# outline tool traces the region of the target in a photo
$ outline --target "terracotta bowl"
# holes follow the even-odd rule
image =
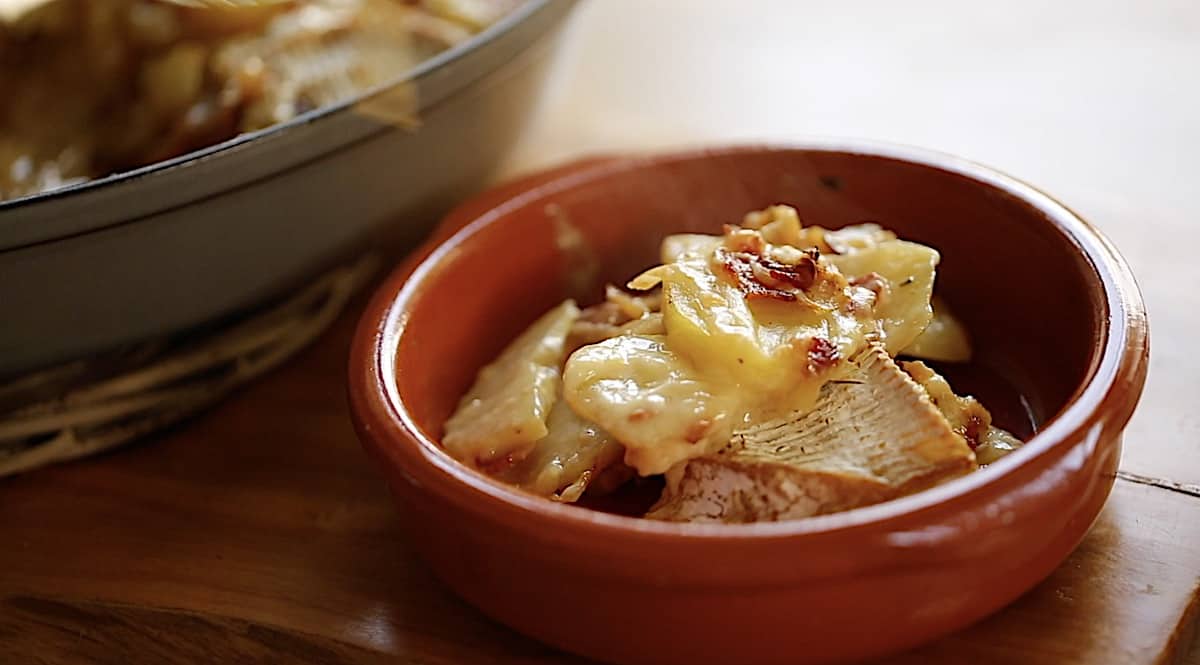
[[[1063,205],[1019,181],[957,158],[907,148],[853,143],[739,148],[642,158],[598,160],[539,175],[486,194],[453,212],[427,246],[382,284],[359,325],[350,363],[350,397],[359,435],[386,475],[413,541],[436,573],[457,593],[496,620],[550,644],[607,662],[670,665],[842,662],[902,650],[963,627],[1008,604],[1048,575],[1084,537],[1110,491],[1119,456],[1121,433],[1140,395],[1147,369],[1148,339],[1144,307],[1128,267],[1105,238]],[[978,360],[1018,387],[1039,430],[1022,450],[979,472],[904,499],[845,513],[780,523],[705,525],[663,523],[562,505],[515,490],[458,464],[438,447],[442,424],[479,369],[536,316],[569,295],[595,301],[605,280],[618,282],[652,263],[662,235],[682,231],[714,232],[746,211],[779,202],[795,205],[806,222],[830,227],[873,219],[943,252],[937,287],[973,332]],[[556,219],[569,220],[582,234],[590,253],[563,253],[556,242]]]

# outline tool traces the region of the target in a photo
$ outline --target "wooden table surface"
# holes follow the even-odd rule
[[[887,663],[1200,664],[1197,654],[1187,655],[1200,584],[1200,358],[1189,347],[1200,324],[1199,269],[1191,255],[1200,240],[1200,85],[1200,3],[1159,1],[962,3],[943,0],[910,3],[722,2],[595,0],[581,8],[566,35],[547,95],[504,173],[511,175],[580,154],[743,140],[780,140],[813,134],[869,137],[938,148],[998,167],[1052,192],[1108,232],[1131,262],[1149,304],[1153,358],[1145,397],[1127,432],[1121,477],[1101,517],[1080,548],[1048,580],[1006,610],[975,627]],[[571,663],[577,661],[493,624],[446,592],[415,558],[394,517],[384,486],[358,447],[348,419],[342,383],[347,344],[361,300],[312,348],[219,406],[175,430],[111,454],[0,481],[0,663],[69,662]]]

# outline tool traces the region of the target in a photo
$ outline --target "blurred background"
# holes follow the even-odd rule
[[[839,3],[754,0],[732,3],[709,0],[601,0],[582,4],[565,36],[543,112],[511,164],[520,169],[551,163],[577,152],[656,147],[699,142],[776,140],[812,135],[867,137],[930,147],[967,157],[1006,170],[1078,205],[1086,198],[1125,199],[1147,213],[1191,205],[1200,145],[1200,4],[1190,0],[1016,1],[1003,3],[966,3],[943,0]]]

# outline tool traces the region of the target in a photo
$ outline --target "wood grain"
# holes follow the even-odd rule
[[[11,609],[25,607],[20,599],[53,600],[71,607],[88,600],[87,611],[102,613],[112,605],[171,610],[205,618],[207,630],[240,631],[238,621],[385,652],[412,655],[415,662],[454,663],[484,645],[501,647],[522,661],[535,662],[546,650],[485,621],[444,591],[407,549],[385,487],[366,462],[351,428],[342,388],[345,357],[356,311],[344,316],[319,345],[302,353],[294,363],[235,395],[230,401],[172,432],[115,453],[12,479],[0,486],[0,529],[6,544],[0,551],[0,595],[6,598],[0,621],[11,632],[30,622]],[[301,657],[284,649],[278,656]]]
[[[340,381],[354,315],[351,311],[312,349],[218,407],[168,434],[121,451],[8,480],[0,485],[0,662],[284,662],[375,663],[387,655],[407,664],[579,662],[494,624],[450,595],[414,556],[398,528],[388,494],[360,449],[350,427]],[[1009,609],[964,632],[888,663],[954,662],[1115,665],[1165,663],[1178,656],[1187,614],[1196,610],[1200,548],[1200,498],[1121,480],[1099,521],[1078,551],[1048,580]]]
[[[1194,247],[1200,244],[1200,200],[1193,194],[1200,172],[1193,149],[1200,144],[1200,90],[1190,85],[1200,53],[1200,2],[1024,1],[989,5],[930,0],[908,3],[720,2],[608,0],[584,4],[565,40],[550,92],[505,173],[517,173],[582,154],[818,134],[874,137],[946,150],[1004,169],[1054,193],[1110,234],[1129,260],[1145,293],[1151,316],[1152,367],[1143,404],[1127,431],[1122,469],[1166,482],[1200,486],[1200,359],[1191,342],[1200,322]],[[296,360],[176,430],[124,450],[0,482],[0,663],[276,662],[557,664],[579,662],[497,626],[449,594],[416,559],[396,521],[384,485],[361,453],[347,418],[342,379],[353,311]],[[1200,498],[1120,479],[1105,510],[1082,546],[1049,579],[1008,609],[964,632],[886,662],[897,665],[959,662],[1112,665],[1200,664],[1200,652],[1187,657],[1200,588]]]
[[[209,617],[181,612],[85,601],[69,601],[18,596],[6,598],[0,606],[7,623],[0,624],[0,654],[17,663],[31,657],[38,662],[84,662],[116,665],[134,662],[262,662],[286,657],[306,662],[336,665],[355,663],[382,663],[391,660],[387,655],[326,638],[283,631],[273,627],[240,620]]]

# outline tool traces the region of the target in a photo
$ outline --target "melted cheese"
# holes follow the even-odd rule
[[[569,302],[542,318],[485,370],[447,425],[446,446],[457,458],[488,466],[496,475],[537,493],[569,501],[579,496],[595,474],[613,465],[623,449],[624,463],[642,475],[660,474],[689,460],[705,457],[727,446],[734,431],[748,424],[812,410],[827,382],[854,370],[846,361],[877,340],[892,354],[914,344],[934,319],[930,301],[938,252],[922,245],[896,240],[894,234],[870,224],[829,232],[817,227],[802,227],[793,209],[777,207],[746,217],[752,229],[729,227],[726,236],[683,234],[666,237],[661,246],[662,263],[629,282],[635,291],[662,287],[661,312],[657,301],[609,297],[612,319],[578,321],[579,313]],[[923,344],[947,350],[958,337],[937,327],[926,334]],[[584,344],[563,361],[563,340],[574,325],[569,348]]]
[[[743,409],[736,391],[725,385],[707,380],[669,348],[666,336],[629,334],[615,337],[579,349],[569,358],[564,371],[564,398],[579,415],[596,423],[625,446],[624,462],[642,475],[661,474],[680,460],[703,455],[726,444]]]
[[[661,273],[664,294],[663,321],[672,350],[693,363],[699,371],[717,380],[738,385],[745,389],[775,393],[782,390],[795,391],[799,404],[814,398],[821,381],[813,381],[811,386],[804,386],[808,362],[808,340],[819,337],[833,344],[844,359],[863,344],[863,335],[869,330],[869,318],[858,318],[844,307],[851,295],[832,280],[818,282],[805,298],[795,302],[767,300],[749,301],[739,288],[715,274],[710,261],[703,259],[687,259],[667,266]]]
[[[838,362],[863,347],[876,326],[872,311],[838,272],[819,268],[813,285],[794,301],[763,299],[750,301],[736,284],[719,274],[710,255],[720,240],[711,236],[674,236],[674,242],[664,244],[664,255],[681,257],[633,279],[630,288],[647,289],[661,284],[663,290],[662,319],[665,335],[624,335],[582,348],[569,357],[564,373],[564,397],[576,411],[613,434],[626,448],[625,462],[643,475],[661,473],[678,462],[706,455],[727,442],[733,428],[751,418],[762,418],[812,407],[824,382],[838,374]],[[825,347],[828,364],[815,364],[812,352],[814,340]]]

